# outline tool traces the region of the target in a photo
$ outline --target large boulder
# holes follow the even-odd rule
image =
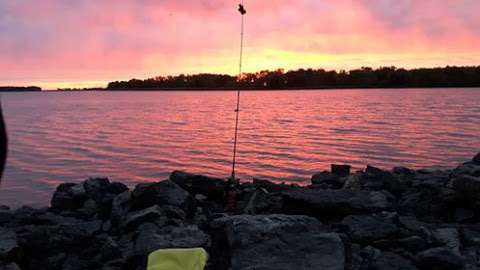
[[[221,203],[223,202],[225,196],[225,192],[226,182],[222,179],[192,174],[180,171],[174,171],[170,176],[170,180],[189,192],[193,195],[201,194],[214,201]]]
[[[445,228],[440,228],[432,230],[433,236],[437,242],[444,246],[444,247],[448,248],[452,251],[457,254],[461,254],[460,253],[461,246],[460,235],[457,229],[453,227]]]
[[[106,178],[90,178],[79,184],[68,183],[62,184],[58,186],[52,198],[51,203],[52,209],[57,212],[68,211],[73,215],[77,215],[77,217],[88,217],[92,216],[98,212],[103,217],[109,214],[112,201],[116,195],[128,189],[126,186],[120,183],[112,183]]]
[[[221,218],[216,220],[211,224],[213,229],[212,258],[212,269],[261,269],[265,270],[272,269],[314,269],[337,270],[344,269],[345,263],[345,254],[343,242],[337,233],[325,233],[321,231],[321,224],[315,219],[304,216],[266,215],[254,216],[242,215]]]
[[[115,196],[112,202],[111,212],[110,216],[110,220],[113,225],[117,225],[121,222],[123,218],[130,209],[131,192],[127,190],[128,191],[126,191]]]
[[[346,269],[357,270],[361,270],[374,269],[373,264],[376,260],[378,258],[382,255],[382,251],[371,246],[367,246],[363,248],[357,244],[352,244],[349,251],[350,255],[348,258],[347,265]]]
[[[448,179],[444,179],[444,175],[436,174],[421,180],[416,177],[411,188],[408,188],[402,195],[398,202],[398,211],[403,215],[414,215],[418,218],[429,222],[446,221],[451,221],[454,217],[457,205],[455,202],[455,190],[445,186]]]
[[[158,224],[150,223],[144,223],[136,229],[133,239],[128,237],[124,239],[128,242],[122,251],[126,259],[127,264],[126,269],[145,269],[145,265],[147,260],[147,256],[152,252],[159,249],[174,248],[186,248],[207,247],[210,240],[209,236],[202,231],[195,225],[165,226],[159,226]]]
[[[479,198],[480,190],[480,177],[476,177],[467,175],[461,175],[451,180],[453,188],[456,192],[457,196],[459,200],[464,202],[470,207],[476,207],[480,201],[480,196]]]
[[[411,236],[416,236],[420,237],[425,240],[426,244],[429,246],[433,245],[438,246],[439,245],[437,237],[434,236],[434,232],[432,231],[431,224],[420,221],[414,216],[398,216],[398,226],[405,230]]]
[[[122,193],[126,191],[128,191],[128,187],[125,184],[117,182],[113,182],[106,186],[106,192],[110,193],[111,194],[117,195]]]
[[[0,264],[0,270],[21,270],[19,266],[15,263],[9,263],[4,265]]]
[[[20,248],[17,241],[17,235],[12,231],[8,229],[1,227],[0,228],[0,262],[10,262],[19,259],[20,253]]]
[[[397,195],[403,192],[405,188],[405,186],[396,175],[388,171],[385,171],[375,167],[371,166],[367,166],[365,173],[361,175],[361,184],[364,189],[375,190],[386,190],[392,193]]]
[[[336,174],[329,172],[326,171],[312,175],[311,181],[312,185],[317,186],[324,188],[341,189],[345,183],[346,179],[346,178]]]
[[[282,209],[282,198],[279,194],[275,193],[269,193],[262,188],[254,190],[256,191],[250,193],[247,197],[244,204],[243,211],[244,214],[249,214],[253,215],[258,214],[270,214],[281,213]]]
[[[385,239],[379,240],[373,243],[373,246],[382,250],[395,251],[399,250],[403,250],[408,251],[415,254],[426,249],[427,247],[427,242],[422,238],[416,235],[415,235],[404,238],[398,239]]]
[[[158,205],[155,205],[148,208],[141,210],[135,212],[129,213],[123,221],[122,227],[123,227],[128,230],[131,229],[135,228],[139,225],[143,223],[150,222],[152,222],[159,218],[163,215],[163,211],[162,210]]]
[[[377,240],[383,239],[396,238],[398,231],[398,229],[395,223],[395,217],[387,216],[386,217],[380,216],[347,216],[342,222],[343,225],[347,227],[348,234],[349,234],[353,242],[365,245],[370,244]]]
[[[456,208],[455,210],[454,217],[454,221],[457,222],[461,223],[464,222],[471,222],[475,217],[475,212],[472,210],[467,209],[463,208]]]
[[[480,165],[480,151],[473,159],[472,161],[476,164]]]
[[[63,183],[58,186],[51,200],[51,207],[56,210],[62,211],[63,210],[72,210],[77,209],[82,206],[86,198],[86,195],[82,185],[78,184],[70,183]]]
[[[393,173],[399,176],[400,176],[405,179],[406,178],[414,177],[416,173],[415,174],[415,170],[405,167],[401,167],[402,166],[398,167],[394,167],[392,170]]]
[[[90,178],[83,182],[83,186],[85,190],[86,195],[90,198],[94,200],[95,202],[100,203],[102,202],[108,186],[109,186],[110,182],[107,178]]]
[[[8,223],[12,221],[13,217],[13,211],[8,207],[0,207],[0,226],[6,223]]]
[[[480,163],[468,162],[458,166],[452,173],[454,177],[462,175],[468,175],[478,177],[480,177]]]
[[[47,208],[37,209],[26,206],[24,206],[15,210],[13,214],[13,218],[12,222],[13,222],[17,225],[22,225],[26,224],[39,225],[45,224],[45,222],[42,218],[38,218],[49,212]]]
[[[190,207],[191,197],[188,192],[183,189],[178,185],[171,181],[166,180],[161,182],[153,183],[138,184],[133,191],[131,195],[132,197],[131,199],[132,209],[137,210],[146,208],[155,205],[170,205],[179,207],[186,208]]]
[[[463,258],[455,253],[451,250],[443,247],[434,248],[424,251],[417,255],[417,265],[420,269],[425,270],[465,270],[465,262]]]
[[[472,247],[480,248],[480,225],[472,225],[474,226],[470,226],[463,228],[462,233],[462,239],[465,246]]]
[[[67,269],[62,267],[66,258],[72,258],[78,254],[89,248],[100,241],[95,239],[101,230],[102,222],[98,220],[87,221],[79,219],[62,217],[63,216],[48,216],[43,218],[50,220],[50,225],[27,225],[16,228],[17,232],[19,246],[21,247],[25,255],[21,265],[28,269],[37,269],[39,264],[44,269]],[[88,267],[80,268],[81,269],[93,269]]]
[[[101,220],[96,220],[86,221],[78,219],[59,216],[49,216],[44,219],[48,219],[50,224],[40,225],[28,225],[18,228],[18,235],[19,241],[22,246],[30,248],[34,250],[42,249],[47,246],[51,249],[60,248],[70,248],[75,246],[92,237],[101,230],[102,224]]]
[[[388,252],[383,252],[378,256],[372,264],[371,269],[380,270],[417,270],[413,263],[405,258],[398,255],[394,253]]]
[[[312,215],[322,219],[326,219],[334,217],[342,217],[353,214],[366,213],[373,213],[379,211],[387,210],[390,206],[386,196],[383,192],[369,191],[339,190],[319,190],[296,189],[283,192],[284,204],[284,209],[287,213],[294,214]]]

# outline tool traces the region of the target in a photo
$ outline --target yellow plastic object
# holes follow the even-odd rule
[[[202,248],[193,248],[189,249],[161,249],[151,253],[148,258],[147,270],[203,270],[207,262],[208,256],[207,252]]]

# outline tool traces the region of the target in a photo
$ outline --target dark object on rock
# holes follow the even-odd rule
[[[225,210],[230,213],[234,213],[237,212],[238,198],[238,192],[237,190],[232,188],[232,189],[227,190],[226,197]]]
[[[328,172],[324,172],[318,173],[313,175],[311,179],[312,184],[315,186],[324,186],[325,188],[329,188],[338,189],[342,188],[345,183],[346,179],[336,174]]]
[[[387,196],[381,192],[369,191],[337,190],[317,190],[296,189],[284,192],[283,191],[284,207],[284,212],[294,214],[302,214],[315,216],[321,219],[326,219],[336,217],[343,217],[352,214],[367,213],[371,213],[388,209],[390,205],[387,200]]]
[[[198,175],[188,173],[179,171],[174,171],[170,176],[170,181],[174,182],[182,188],[189,192],[194,196],[197,194],[201,194],[206,196],[210,199],[218,203],[223,203],[225,199],[226,193],[225,195],[226,182],[221,179]]]
[[[345,261],[344,246],[339,236],[335,233],[321,233],[320,228],[321,224],[313,218],[302,216],[268,215],[258,216],[243,215],[227,217],[215,220],[212,224],[213,230],[212,257],[211,255],[213,269],[302,269],[344,270]]]
[[[473,162],[480,165],[480,152],[473,158]]]
[[[394,222],[394,217],[366,216],[350,216],[345,218],[342,222],[342,224],[348,227],[348,232],[353,242],[361,244],[366,245],[370,244],[377,240],[383,239],[387,239],[396,236],[398,229]]]
[[[421,253],[417,257],[417,264],[420,269],[425,270],[461,270],[465,269],[463,258],[453,252],[447,248],[439,247],[440,248],[435,248],[427,250]]]
[[[331,167],[331,172],[336,175],[344,177],[344,176],[348,176],[350,174],[351,166],[349,165],[342,165],[332,164]]]
[[[146,208],[155,205],[168,205],[177,206],[183,208],[188,208],[191,201],[191,197],[188,192],[179,187],[178,185],[171,181],[167,181],[157,182],[159,183],[138,184],[135,188],[132,193],[132,209],[137,210]]]

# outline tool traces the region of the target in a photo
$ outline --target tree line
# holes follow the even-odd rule
[[[403,88],[426,87],[480,87],[480,66],[462,67],[449,66],[442,68],[429,68],[407,69],[392,67],[383,67],[376,69],[366,67],[348,71],[329,71],[322,69],[300,69],[285,72],[282,68],[271,72],[267,70],[254,73],[245,73],[237,81],[237,77],[223,74],[204,74],[169,76],[161,76],[144,80],[134,79],[127,81],[120,81],[110,82],[107,87],[108,90],[166,90],[185,89],[212,90],[241,88],[246,89],[306,89],[339,88]]]

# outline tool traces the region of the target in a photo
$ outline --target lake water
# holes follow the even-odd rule
[[[92,176],[106,176],[115,181],[122,181],[132,186],[137,183],[166,179],[172,170],[181,170],[220,177],[230,176],[236,92],[59,92],[55,93],[1,93],[10,141],[10,151],[0,194],[0,203],[15,206],[22,204],[47,205],[55,186],[66,181],[80,181]],[[245,180],[256,177],[274,180],[307,183],[313,173],[329,168],[330,163],[348,163],[359,169],[369,164],[384,168],[403,166],[416,168],[431,167],[449,168],[474,156],[480,149],[480,89],[423,89],[391,90],[336,90],[243,92],[239,137],[238,176]]]

